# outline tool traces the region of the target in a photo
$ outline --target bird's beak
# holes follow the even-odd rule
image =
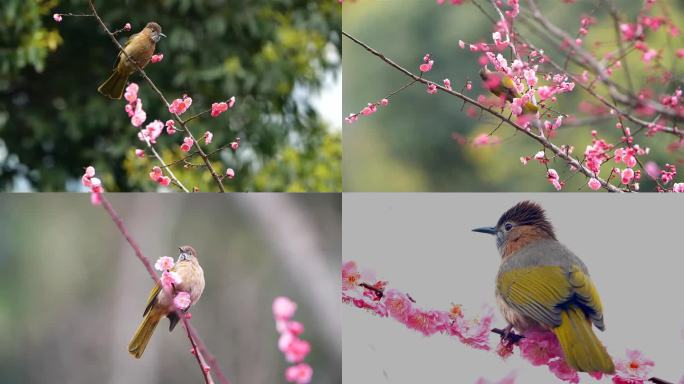
[[[476,228],[471,231],[476,232],[477,232],[494,235],[497,232],[495,227],[483,227],[479,228]]]
[[[160,32],[159,35],[159,36],[164,37],[168,37],[166,35]]]
[[[181,247],[178,247],[179,250],[182,254],[183,252],[183,251]]]

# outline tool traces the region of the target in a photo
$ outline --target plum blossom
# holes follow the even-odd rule
[[[192,103],[192,98],[183,95],[183,97],[178,99],[173,100],[172,104],[169,107],[169,112],[179,115],[183,114],[190,106]]]
[[[163,54],[156,54],[151,57],[150,62],[153,64],[160,62],[163,60],[164,56]]]
[[[616,361],[616,375],[612,378],[614,384],[641,384],[646,382],[650,376],[650,372],[655,363],[651,360],[645,357],[641,351],[628,349],[626,352],[627,359],[620,359]]]
[[[590,178],[588,182],[588,184],[589,188],[595,191],[600,189],[601,188],[601,184],[598,179],[594,178]]]
[[[212,117],[216,117],[220,115],[222,113],[228,110],[228,104],[225,102],[221,102],[217,103],[212,103],[211,109],[211,113],[210,113]]]
[[[206,143],[207,145],[211,143],[213,138],[213,134],[209,131],[206,131],[204,134],[205,145]]]
[[[125,22],[124,28],[123,26],[124,31],[130,31],[132,28],[130,23],[128,21],[126,24]]]
[[[167,291],[171,292],[173,290],[173,286],[181,283],[182,279],[178,273],[174,271],[169,271],[167,270],[162,273],[162,275],[160,279],[162,287]]]
[[[194,143],[194,140],[190,137],[186,137],[183,139],[183,143],[180,147],[180,150],[183,152],[188,152],[192,147]]]
[[[180,310],[185,310],[190,306],[191,302],[191,298],[189,293],[181,291],[177,293],[173,300],[175,307]]]
[[[168,256],[161,256],[155,263],[154,267],[159,271],[163,271],[172,269],[174,266],[174,259]]]
[[[280,334],[278,341],[278,348],[284,355],[287,362],[297,364],[287,368],[285,373],[286,381],[304,384],[309,383],[312,377],[313,371],[309,365],[303,362],[306,357],[311,351],[311,346],[309,342],[302,340],[299,336],[304,332],[304,327],[301,323],[291,320],[295,313],[298,305],[293,301],[286,297],[281,296],[274,299],[272,306],[274,317],[276,324],[276,329]]]
[[[142,149],[136,148],[134,152],[136,157],[140,158],[144,158],[145,156],[145,151]]]
[[[228,179],[233,179],[235,176],[235,172],[232,168],[228,168],[226,171],[226,177],[228,177]]]
[[[297,365],[293,366],[287,368],[285,372],[285,377],[288,382],[293,382],[297,384],[308,384],[311,380],[313,373],[313,369],[307,363],[302,363]]]
[[[170,119],[166,121],[165,125],[167,134],[169,135],[173,135],[176,131],[175,126],[175,121]]]
[[[101,201],[101,195],[104,191],[101,180],[95,177],[95,168],[92,166],[88,166],[85,170],[81,180],[83,185],[88,188],[90,188],[91,194],[91,203],[94,205],[100,205]]]
[[[354,289],[359,282],[360,284],[361,275],[357,268],[357,264],[353,261],[349,261],[342,264],[342,290],[345,291],[350,289]]]
[[[276,320],[290,320],[293,316],[297,308],[297,304],[288,298],[286,297],[277,297],[273,302],[272,307],[273,313]]]
[[[556,337],[552,332],[539,330],[525,332],[525,338],[521,339],[518,343],[522,357],[528,360],[533,366],[547,365],[551,360],[562,356],[562,349]]]
[[[170,177],[164,176],[160,167],[158,166],[154,166],[152,170],[149,174],[150,179],[154,181],[163,186],[169,186],[171,181]]]
[[[560,180],[558,173],[553,169],[549,169],[547,172],[547,178],[550,183],[559,191],[562,189],[563,184]]]
[[[57,22],[61,22],[62,20],[62,15],[57,13],[53,14],[53,20]]]

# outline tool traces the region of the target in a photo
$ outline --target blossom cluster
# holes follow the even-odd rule
[[[173,258],[166,256],[162,256],[154,264],[155,269],[162,272],[160,279],[162,289],[169,294],[172,294],[174,298],[173,301],[177,309],[182,310],[186,310],[191,305],[191,301],[189,293],[177,290],[176,286],[182,283],[182,279],[178,273],[173,270],[175,264]]]
[[[494,316],[492,308],[487,306],[483,308],[482,314],[468,319],[463,313],[460,305],[452,305],[449,310],[435,310],[419,308],[408,294],[394,289],[387,289],[387,282],[379,280],[373,281],[370,274],[363,275],[354,261],[344,262],[342,269],[342,302],[369,311],[379,316],[392,318],[408,328],[419,332],[426,336],[441,334],[455,337],[463,343],[478,349],[489,350],[488,336]]]
[[[455,336],[465,344],[479,349],[490,350],[488,338],[493,321],[493,314],[490,307],[486,307],[480,316],[467,320],[460,305],[453,305],[449,311],[420,309],[411,296],[395,289],[387,289],[388,282],[376,279],[373,272],[361,272],[354,261],[343,262],[341,270],[342,302],[366,310],[378,316],[391,318],[414,330],[428,336],[439,334]],[[553,332],[546,330],[532,330],[518,336],[517,342],[504,336],[494,351],[504,359],[511,355],[515,347],[519,348],[520,355],[534,366],[546,366],[560,380],[571,383],[579,383],[579,374],[566,363],[560,343]],[[637,350],[627,350],[626,358],[615,360],[616,372],[611,378],[614,384],[643,384],[649,380],[654,363]],[[498,383],[513,383],[515,379],[511,375]],[[602,373],[588,373],[594,378],[601,379]],[[487,383],[483,378],[477,383]]]
[[[273,300],[272,308],[277,330],[280,335],[278,342],[278,348],[284,355],[287,362],[295,364],[287,368],[285,373],[285,377],[288,382],[293,382],[297,384],[308,384],[311,380],[313,373],[312,367],[303,361],[311,350],[310,344],[299,337],[304,332],[304,326],[299,322],[292,320],[297,308],[297,304],[293,301],[286,297],[278,297]]]
[[[94,205],[99,205],[101,202],[101,198],[100,194],[104,192],[104,188],[100,179],[95,176],[95,167],[91,166],[86,167],[81,179],[82,185],[90,189],[91,193],[91,203]]]

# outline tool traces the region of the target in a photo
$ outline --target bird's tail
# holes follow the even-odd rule
[[[585,372],[600,372],[611,374],[615,371],[614,363],[604,347],[593,331],[591,323],[582,310],[578,307],[573,305],[561,312],[562,320],[561,325],[553,330],[558,339],[564,353],[567,364],[578,371]]]
[[[125,87],[128,79],[128,76],[116,70],[114,70],[112,74],[98,89],[100,93],[112,99],[121,99]]]
[[[135,333],[133,337],[129,343],[128,350],[130,354],[139,359],[142,355],[155,329],[161,318],[160,314],[152,308],[145,316]]]

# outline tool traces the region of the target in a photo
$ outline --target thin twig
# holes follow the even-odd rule
[[[484,110],[502,120],[512,127],[535,140],[553,152],[560,158],[564,160],[570,167],[578,170],[589,178],[596,178],[604,189],[613,192],[623,192],[620,188],[608,183],[604,180],[598,177],[590,170],[583,165],[576,159],[551,142],[544,136],[535,134],[498,112],[481,104],[475,100],[461,93],[432,82],[414,74],[385,56],[381,53],[354,37],[342,30],[342,35],[346,37],[360,46],[392,67],[418,82],[428,85],[433,84],[440,90],[451,95],[459,98],[472,105]]]

